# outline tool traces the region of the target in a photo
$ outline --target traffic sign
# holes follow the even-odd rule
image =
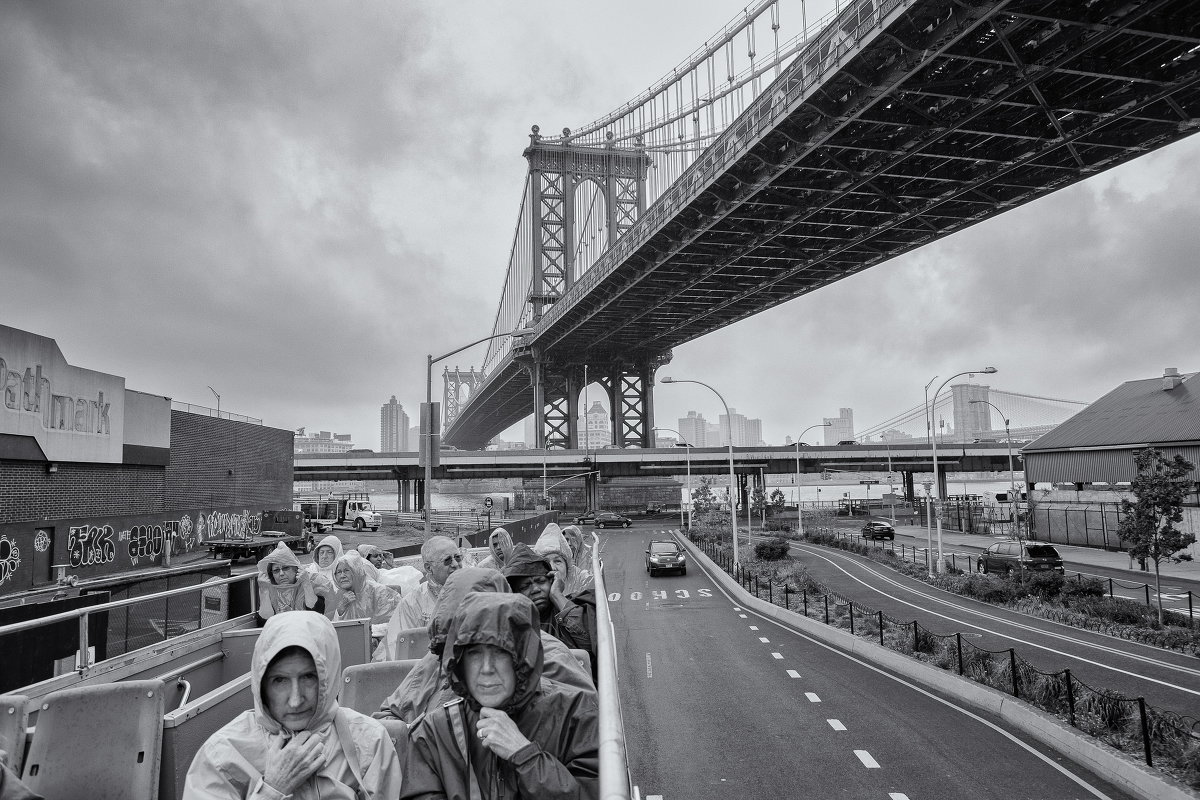
[[[493,501],[492,497],[488,496],[483,499],[483,504],[486,509],[491,509],[493,506]]]
[[[863,485],[874,485],[879,484],[880,480],[860,480],[859,483]]]

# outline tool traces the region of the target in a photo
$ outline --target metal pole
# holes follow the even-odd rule
[[[822,423],[811,425],[804,429],[797,438],[796,445],[796,468],[797,478],[796,485],[798,522],[797,527],[797,532],[799,536],[803,536],[802,511],[800,497],[800,481],[801,477],[800,464],[800,453],[799,449],[803,438],[806,433],[816,427],[828,427],[832,425],[831,421]],[[818,487],[818,495],[820,490]]]

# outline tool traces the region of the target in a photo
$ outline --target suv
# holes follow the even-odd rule
[[[977,570],[987,574],[993,572],[1008,574],[1014,570],[1035,571],[1056,571],[1060,573],[1065,571],[1063,561],[1060,555],[1052,545],[1036,542],[1022,542],[1013,540],[995,543],[979,556]]]
[[[669,570],[676,570],[682,575],[686,575],[686,555],[680,546],[673,540],[652,540],[646,552],[646,569],[652,578],[659,572]]]
[[[861,535],[865,538],[873,540],[878,539],[882,539],[895,540],[895,531],[892,525],[888,521],[874,520],[870,520],[864,524],[861,530]]]

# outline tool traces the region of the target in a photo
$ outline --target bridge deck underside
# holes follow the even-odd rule
[[[678,207],[662,224],[653,209],[626,235],[635,245],[626,257],[592,267],[600,272],[585,294],[563,298],[570,307],[553,309],[530,344],[547,360],[574,364],[659,353],[819,288],[1195,132],[1200,109],[1200,4],[1189,0],[1069,2],[1065,0],[964,3],[935,1],[911,3],[881,30],[874,30],[819,84],[804,88],[796,63],[763,96],[785,106],[778,119],[759,134],[754,105],[696,164],[688,196],[668,195],[658,201]],[[495,371],[447,434],[447,442],[475,447],[532,411],[532,395],[519,369]],[[722,147],[727,161],[706,178],[705,167],[719,159]]]

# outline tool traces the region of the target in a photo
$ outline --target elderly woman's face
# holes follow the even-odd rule
[[[263,702],[271,716],[285,728],[293,732],[304,730],[316,711],[320,684],[314,660],[307,652],[289,654],[273,661],[266,670],[262,685]]]
[[[511,698],[516,686],[515,673],[512,656],[506,651],[492,645],[476,644],[468,647],[463,655],[461,674],[464,682],[473,698],[484,708],[500,708]]]
[[[338,565],[334,573],[335,582],[340,589],[345,590],[352,589],[353,584],[352,571],[350,567],[344,563]]]
[[[316,555],[316,559],[319,566],[323,568],[329,567],[335,561],[335,553],[332,547],[326,545],[318,548]]]
[[[566,581],[568,572],[568,565],[564,557],[561,554],[553,553],[544,557],[549,561],[552,569],[562,581]]]
[[[298,567],[276,564],[272,564],[270,568],[273,580],[277,584],[290,584],[296,581],[298,573]]]

